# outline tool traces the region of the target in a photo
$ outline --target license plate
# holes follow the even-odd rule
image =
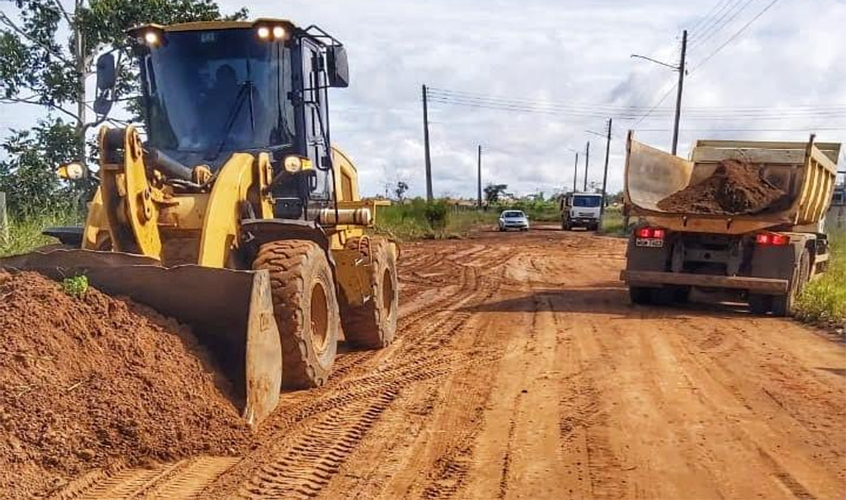
[[[663,247],[663,239],[647,238],[637,238],[636,242],[636,246],[641,247],[652,247],[654,248],[659,247]]]

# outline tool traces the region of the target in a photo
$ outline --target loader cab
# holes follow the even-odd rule
[[[287,173],[272,187],[280,218],[303,218],[313,208],[329,206],[334,201],[328,106],[328,88],[346,87],[349,81],[345,50],[339,42],[317,27],[302,29],[285,20],[261,19],[254,22],[201,22],[168,26],[148,25],[130,30],[140,69],[143,112],[147,146],[159,150],[189,168],[205,164],[214,172],[221,168],[235,152],[269,153],[275,173]]]

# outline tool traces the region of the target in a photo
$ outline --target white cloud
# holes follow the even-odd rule
[[[562,0],[434,0],[419,2],[393,0],[345,1],[224,0],[225,11],[248,3],[252,17],[286,17],[301,25],[318,24],[345,43],[349,51],[352,87],[332,92],[332,138],[354,158],[361,173],[363,190],[369,194],[384,192],[386,182],[408,181],[413,195],[425,194],[420,84],[484,94],[567,103],[611,103],[619,105],[651,106],[676,76],[671,70],[628,57],[634,52],[673,62],[681,29],[695,25],[718,0],[682,1]],[[842,0],[780,1],[702,68],[691,73],[685,85],[684,107],[744,107],[846,104],[846,45],[841,27],[846,25],[846,4]],[[476,144],[483,144],[483,182],[505,183],[518,194],[572,186],[573,148],[581,150],[591,140],[591,181],[601,181],[604,141],[583,131],[603,131],[604,120],[486,110],[432,103],[430,116],[435,193],[475,196]],[[829,127],[846,129],[846,116],[770,121],[749,118],[741,121],[696,120],[692,112],[683,115],[680,152],[685,153],[694,139],[738,137],[738,132],[721,132],[716,129]],[[689,68],[693,68],[771,0],[754,0],[730,25],[706,42],[694,31]],[[665,112],[638,125],[640,140],[669,149],[670,130],[673,118]],[[611,154],[609,180],[611,191],[621,187],[625,131],[633,122],[617,120]],[[743,133],[745,138],[805,140],[805,132],[758,132]],[[846,130],[819,132],[820,140],[846,140]],[[4,111],[5,121],[26,122],[26,110]],[[662,105],[672,107],[674,94]]]

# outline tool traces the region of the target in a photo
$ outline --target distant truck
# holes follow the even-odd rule
[[[832,198],[836,176],[836,165],[841,147],[840,143],[816,143],[813,136],[806,142],[696,141],[689,161],[637,142],[629,132],[624,183],[624,213],[637,221],[628,243],[626,268],[620,277],[628,285],[632,302],[662,304],[686,301],[692,288],[733,292],[738,298],[746,300],[753,312],[782,316],[791,314],[795,299],[808,281],[825,271],[829,257],[828,240],[823,228],[823,220]],[[768,206],[746,213],[703,213],[696,204],[671,210],[662,209],[667,198],[710,181],[721,166],[725,168],[741,167],[755,173],[751,181],[740,187],[745,192],[777,188],[783,195]]]
[[[561,199],[560,204],[560,212],[563,230],[571,230],[576,227],[582,227],[589,230],[598,230],[601,224],[602,198],[602,194],[574,192],[565,194]]]
[[[831,205],[826,216],[826,229],[829,231],[842,231],[846,230],[846,183],[836,186],[832,198]]]

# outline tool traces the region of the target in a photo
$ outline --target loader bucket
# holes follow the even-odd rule
[[[235,385],[237,404],[242,405],[244,418],[250,426],[255,426],[276,408],[281,388],[282,352],[273,312],[269,276],[266,271],[245,271],[186,265],[169,268],[161,267],[155,259],[125,253],[59,249],[16,256],[0,258],[0,267],[8,270],[35,271],[57,280],[76,275],[85,275],[92,286],[112,296],[126,296],[190,327],[200,343],[210,351]]]

